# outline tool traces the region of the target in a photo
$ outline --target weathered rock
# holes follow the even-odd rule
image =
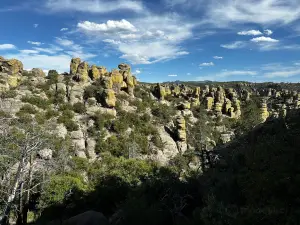
[[[110,108],[115,107],[116,103],[116,100],[115,93],[113,89],[105,89],[103,93],[104,103],[105,101],[106,106]]]
[[[87,82],[89,81],[88,70],[88,64],[87,62],[83,62],[79,64],[76,75],[79,81],[83,82]]]
[[[185,142],[186,140],[186,122],[184,118],[184,117],[179,116],[176,120],[177,136],[178,140],[182,142]]]
[[[104,114],[112,115],[110,116],[116,117],[117,113],[115,109],[113,108],[106,108],[97,106],[93,106],[91,107],[87,107],[87,115],[92,116],[93,116],[97,113]]]
[[[9,60],[0,60],[0,72],[6,73],[10,75],[21,75],[21,74],[23,71],[23,66],[22,62],[16,59],[11,59]]]
[[[48,160],[52,159],[52,155],[53,153],[51,149],[41,149],[43,150],[38,151],[38,155],[41,159]]]
[[[101,75],[99,70],[96,65],[92,65],[90,72],[91,76],[92,81],[93,80],[96,80],[100,78]]]
[[[79,58],[74,58],[71,60],[70,69],[70,75],[74,76],[75,75],[76,75],[78,67],[81,62],[81,59]]]
[[[43,70],[38,68],[33,68],[31,71],[32,75],[38,77],[45,77],[46,76]]]
[[[206,109],[208,110],[212,110],[213,106],[214,98],[210,97],[206,97]]]

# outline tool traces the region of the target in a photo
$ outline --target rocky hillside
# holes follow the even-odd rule
[[[58,74],[56,70],[50,70],[47,75],[40,69],[35,68],[30,71],[23,70],[23,63],[15,59],[5,59],[0,56],[0,105],[1,135],[0,162],[4,165],[0,173],[2,186],[0,190],[4,193],[14,193],[12,204],[29,206],[29,198],[36,204],[25,212],[41,212],[54,205],[64,203],[67,192],[74,189],[89,193],[95,190],[102,182],[106,185],[108,177],[118,177],[122,182],[117,185],[114,191],[128,190],[139,185],[152,177],[160,177],[163,169],[171,170],[172,174],[180,180],[186,180],[195,174],[204,174],[217,163],[228,166],[228,161],[217,150],[226,148],[262,123],[269,121],[279,121],[300,107],[300,90],[292,84],[286,84],[283,88],[279,85],[242,83],[212,83],[208,84],[187,83],[174,83],[154,84],[138,83],[136,77],[132,74],[130,65],[122,63],[110,72],[103,66],[89,65],[77,58],[71,60],[69,73]],[[122,202],[127,195],[125,191],[123,195],[105,197],[102,192],[99,196],[106,207],[99,208],[105,215],[118,217],[115,204]],[[27,193],[27,197],[18,196],[11,185],[16,175],[18,183],[23,183],[32,191]],[[3,195],[0,201],[0,213],[8,208],[5,200],[7,196]],[[32,141],[33,150],[23,155],[19,153],[28,150],[27,143]],[[17,211],[12,213],[11,217],[21,218]],[[15,160],[6,160],[6,154],[10,155]],[[33,140],[40,140],[37,146]]]

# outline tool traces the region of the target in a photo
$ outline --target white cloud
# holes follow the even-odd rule
[[[72,40],[64,39],[56,37],[56,41],[59,45],[66,46],[70,46],[74,45],[74,42]]]
[[[298,75],[300,75],[300,70],[299,68],[297,69],[283,71],[269,72],[264,74],[264,77],[269,78],[286,78]]]
[[[27,41],[27,43],[38,46],[42,45],[44,43],[39,42]]]
[[[187,73],[187,76],[190,76],[191,74],[192,73]]]
[[[37,54],[40,52],[37,50],[30,50],[24,49],[26,50],[20,50],[21,53],[28,54]]]
[[[223,59],[223,57],[219,56],[215,56],[212,58],[217,59]]]
[[[210,63],[204,62],[206,63],[201,63],[200,66],[205,66],[209,67],[210,66],[214,66],[214,63],[212,62],[208,62]]]
[[[60,31],[68,31],[68,28],[61,28]]]
[[[268,36],[273,34],[273,31],[269,29],[265,29],[267,30],[264,30],[264,34],[268,35]]]
[[[136,74],[140,74],[141,72],[141,71],[137,69],[135,72]]]
[[[61,12],[68,11],[66,12],[75,11],[80,12],[99,13],[106,14],[115,11],[123,10],[127,10],[135,12],[141,12],[145,11],[145,10],[141,1],[125,0],[111,0],[107,1],[103,0],[47,0],[45,6],[47,9],[56,12]]]
[[[78,28],[78,32],[82,32],[86,35],[87,39],[94,42],[99,41],[107,43],[109,47],[117,50],[120,54],[120,58],[126,59],[133,64],[149,64],[172,59],[189,54],[186,50],[181,47],[182,42],[193,36],[192,29],[194,25],[184,21],[183,18],[175,14],[171,14],[158,16],[150,14],[148,14],[143,17],[135,18],[130,21],[125,20],[117,21],[109,21],[105,23],[98,24],[93,22],[88,21],[82,22],[77,24]]]
[[[300,6],[298,0],[240,0],[236,1],[230,0],[211,0],[207,2],[207,7],[205,11],[209,22],[219,27],[227,27],[233,24],[255,23],[258,24],[266,25],[277,24],[275,25],[284,24],[289,24],[296,21],[300,18]]]
[[[279,42],[279,40],[273,39],[269,37],[262,36],[260,37],[254,38],[250,40],[250,41],[258,43],[259,42],[271,42],[276,43],[274,42]]]
[[[171,74],[167,76],[171,77],[177,77],[177,75],[173,74]]]
[[[69,66],[71,58],[70,56],[62,54],[51,56],[42,54],[38,54],[30,55],[24,53],[20,53],[18,54],[10,54],[3,56],[6,58],[15,58],[21,61],[22,61],[23,64],[25,68],[40,68],[44,70],[48,70],[55,69],[60,72],[70,71],[69,70]]]
[[[107,32],[118,31],[132,31],[132,32],[136,31],[136,28],[128,21],[124,19],[123,19],[119,21],[109,20],[105,23],[98,24],[93,22],[87,21],[81,22],[77,24],[77,27],[82,30],[90,32],[91,31]]]
[[[262,35],[262,33],[258,30],[249,30],[247,31],[241,31],[236,34],[241,35],[246,35],[253,36]]]
[[[16,46],[12,44],[0,44],[0,50],[5,50],[16,49]]]
[[[228,44],[222,44],[221,47],[228,49],[237,49],[242,48],[246,46],[246,43],[242,41],[238,41]]]
[[[33,24],[33,27],[36,28],[40,25],[38,24]]]
[[[58,52],[62,51],[63,49],[59,47],[55,46],[51,46],[50,48],[46,48],[34,47],[33,49],[37,50],[37,51],[46,53],[51,54],[56,54]]]
[[[116,41],[112,39],[104,39],[103,42],[104,42],[116,45],[121,44],[121,42],[120,41]]]
[[[257,75],[257,72],[256,71],[240,70],[227,70],[222,72],[221,72],[215,75],[217,77],[223,77],[238,76],[236,75],[240,76],[244,76],[248,75],[252,76]]]

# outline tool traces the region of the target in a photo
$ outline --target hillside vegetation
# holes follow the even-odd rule
[[[242,82],[216,83],[172,83],[154,84],[138,83],[129,65],[123,63],[109,73],[104,66],[89,65],[77,58],[71,60],[69,73],[60,74],[51,69],[47,75],[40,69],[23,70],[23,64],[16,59],[8,60],[0,58],[0,223],[33,224],[74,224],[82,214],[85,219],[100,218],[98,224],[156,224],[196,224],[277,224],[299,224],[299,176],[300,94],[297,84],[257,84]],[[103,214],[94,214],[92,210]]]

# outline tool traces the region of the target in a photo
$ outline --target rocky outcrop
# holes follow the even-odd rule
[[[71,60],[70,69],[70,74],[71,76],[75,76],[77,73],[78,67],[81,62],[81,59],[79,58],[74,58]]]
[[[2,59],[4,58],[0,59],[0,72],[6,73],[6,74],[15,76],[17,75],[21,75],[23,71],[23,66],[22,62],[16,59],[5,60],[6,59]]]

